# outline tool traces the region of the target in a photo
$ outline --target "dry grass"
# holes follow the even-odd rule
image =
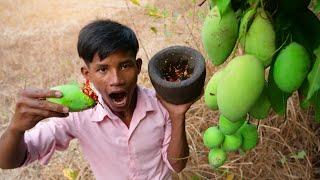
[[[144,59],[143,71],[138,82],[148,87],[152,87],[147,75],[147,61],[155,53],[161,49],[170,45],[177,44],[192,46],[205,54],[200,39],[200,29],[203,15],[208,11],[206,6],[198,7],[189,0],[172,1],[168,0],[141,0],[142,5],[152,4],[161,9],[166,9],[169,15],[165,18],[156,18],[148,16],[144,13],[145,8],[126,3],[124,0],[95,0],[90,2],[82,0],[55,1],[17,0],[1,0],[0,5],[0,83],[1,87],[0,94],[0,132],[4,131],[13,114],[16,94],[22,87],[31,87],[46,88],[73,80],[84,80],[80,77],[79,67],[83,64],[77,55],[76,49],[77,33],[83,25],[96,18],[111,18],[128,25],[134,29],[139,37],[141,48],[138,55]],[[202,99],[193,105],[187,116],[187,132],[191,156],[186,169],[176,177],[183,179],[190,179],[194,175],[207,179],[225,179],[227,175],[234,175],[234,179],[316,179],[313,172],[320,171],[313,166],[318,163],[320,146],[319,137],[319,126],[312,122],[314,118],[310,110],[302,111],[298,105],[298,99],[295,94],[288,102],[288,110],[286,119],[272,113],[269,118],[261,121],[259,126],[260,142],[255,149],[244,155],[234,153],[229,155],[229,160],[221,169],[213,170],[207,165],[207,156],[208,150],[203,145],[201,136],[205,129],[217,123],[218,113],[207,109]],[[57,152],[47,166],[42,166],[36,163],[28,167],[14,170],[0,170],[0,179],[64,179],[62,172],[64,168],[69,167],[79,171],[79,179],[93,179],[89,166],[84,159],[76,141],[73,141],[66,152]],[[296,153],[303,150],[307,153],[304,159],[295,159],[290,157],[292,153]],[[207,81],[217,69],[208,62],[207,67]],[[155,34],[149,27],[154,27],[159,31]]]

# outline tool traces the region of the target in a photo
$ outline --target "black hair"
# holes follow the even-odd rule
[[[98,53],[98,55],[101,60],[104,59],[114,52],[118,50],[131,51],[135,57],[138,51],[139,47],[137,38],[133,30],[126,26],[111,20],[107,19],[105,20],[96,20],[88,24],[84,27],[81,30],[78,37],[78,41],[77,48],[79,56],[84,60],[86,64],[91,63],[95,54]]]

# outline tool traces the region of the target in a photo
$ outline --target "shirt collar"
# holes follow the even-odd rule
[[[96,93],[98,97],[99,102],[96,106],[96,107],[91,110],[96,111],[97,111],[98,115],[97,118],[92,118],[91,121],[95,122],[99,122],[104,120],[105,118],[112,119],[112,120],[119,119],[110,109],[104,102],[101,94],[93,87],[93,88]],[[134,111],[139,110],[147,112],[152,111],[154,111],[156,108],[154,104],[154,102],[153,104],[143,88],[137,85],[137,93],[138,93],[136,106]]]

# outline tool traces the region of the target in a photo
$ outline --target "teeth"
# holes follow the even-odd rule
[[[126,95],[125,93],[114,93],[110,94],[110,96],[115,102],[119,102],[123,101]]]

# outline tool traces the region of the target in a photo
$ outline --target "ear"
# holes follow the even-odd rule
[[[138,71],[138,75],[141,71],[142,63],[142,59],[141,58],[137,58],[139,59],[136,59],[136,63]]]
[[[90,77],[89,79],[90,75],[90,70],[89,72],[88,66],[82,66],[81,69],[82,76],[86,79],[90,80]]]

